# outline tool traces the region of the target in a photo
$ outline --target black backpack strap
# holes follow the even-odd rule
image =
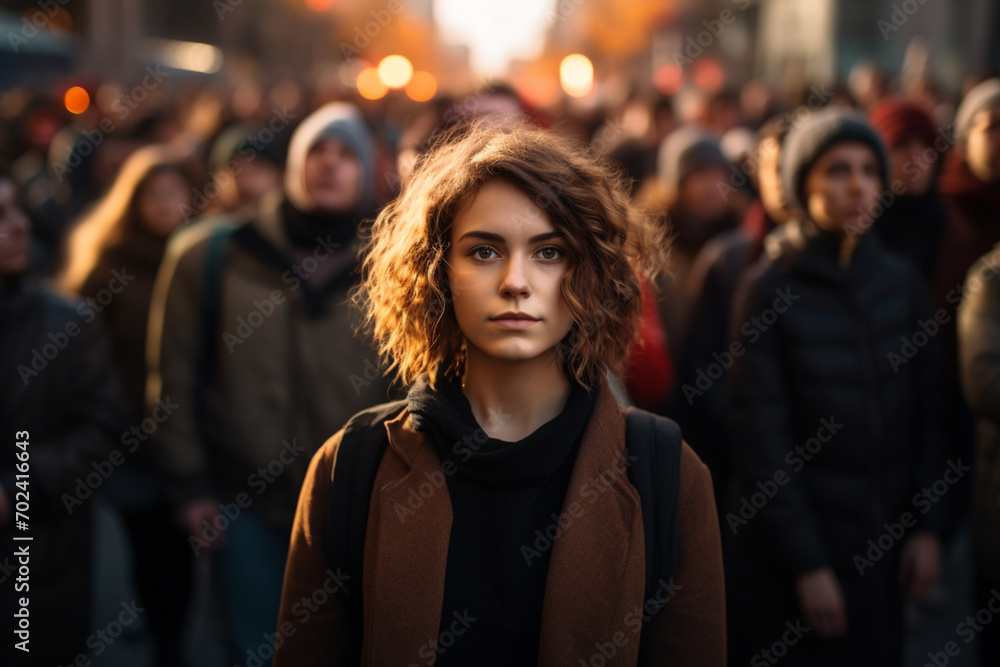
[[[208,240],[204,261],[201,323],[202,321],[201,362],[198,368],[195,391],[197,418],[202,434],[207,436],[207,394],[214,375],[218,345],[217,338],[219,334],[222,273],[224,269],[226,244],[234,230],[230,227],[224,226],[214,230]]]
[[[351,649],[352,665],[360,662],[363,633],[363,594],[362,581],[365,537],[371,496],[379,466],[388,444],[385,422],[397,416],[406,404],[406,400],[399,400],[359,413],[348,422],[337,451],[328,503],[324,546],[327,563],[331,570],[346,575],[343,588],[348,600],[348,614],[353,642]]]
[[[669,586],[677,564],[679,475],[682,438],[679,426],[671,420],[637,408],[630,408],[627,417],[626,449],[629,457],[628,477],[639,493],[644,529],[646,559],[645,578],[645,611],[649,616],[659,612],[666,602],[662,582]]]

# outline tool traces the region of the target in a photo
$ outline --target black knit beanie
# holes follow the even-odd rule
[[[791,129],[782,147],[781,173],[782,188],[790,208],[807,211],[804,192],[806,178],[812,167],[824,153],[836,144],[847,142],[860,142],[871,147],[879,161],[879,173],[883,188],[888,187],[888,161],[886,149],[879,135],[864,116],[858,111],[830,107],[813,113],[800,124]]]

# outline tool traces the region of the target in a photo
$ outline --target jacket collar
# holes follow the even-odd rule
[[[563,526],[554,542],[543,604],[539,664],[565,664],[569,655],[589,660],[597,641],[607,641],[620,630],[630,641],[618,652],[623,664],[636,664],[639,636],[628,626],[628,615],[642,606],[645,570],[644,537],[638,493],[629,481],[625,445],[625,411],[612,394],[606,379],[601,385],[591,418],[585,429],[562,512]],[[438,454],[427,433],[413,429],[412,417],[406,410],[386,424],[390,442],[375,481],[365,547],[364,601],[366,634],[363,664],[408,664],[421,661],[419,651],[437,639],[440,623],[452,509]]]

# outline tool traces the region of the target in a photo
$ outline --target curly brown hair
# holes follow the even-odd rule
[[[397,198],[384,208],[372,225],[365,247],[361,281],[353,300],[364,312],[364,323],[389,368],[405,386],[426,375],[432,387],[437,379],[462,372],[465,341],[452,309],[445,262],[452,223],[484,184],[501,178],[526,193],[565,237],[569,264],[561,285],[562,295],[575,323],[558,346],[564,371],[586,387],[595,386],[606,371],[620,373],[638,334],[642,312],[641,280],[653,282],[666,266],[670,247],[665,228],[631,205],[625,176],[611,162],[559,135],[523,124],[510,128],[481,123],[452,129],[425,155]]]

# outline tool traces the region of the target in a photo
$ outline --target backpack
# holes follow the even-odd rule
[[[362,582],[365,537],[371,496],[379,466],[388,444],[385,422],[399,415],[406,405],[406,399],[384,404],[358,414],[346,424],[337,455],[336,470],[330,490],[324,544],[327,563],[334,572],[339,568],[348,584],[344,586],[348,605],[348,616],[354,645],[350,646],[352,665],[360,662],[363,633]],[[657,614],[666,603],[656,591],[673,576],[677,563],[679,474],[682,437],[678,425],[671,420],[637,408],[631,408],[627,414],[626,455],[634,458],[628,469],[629,480],[639,493],[644,529],[645,555],[644,618]]]

